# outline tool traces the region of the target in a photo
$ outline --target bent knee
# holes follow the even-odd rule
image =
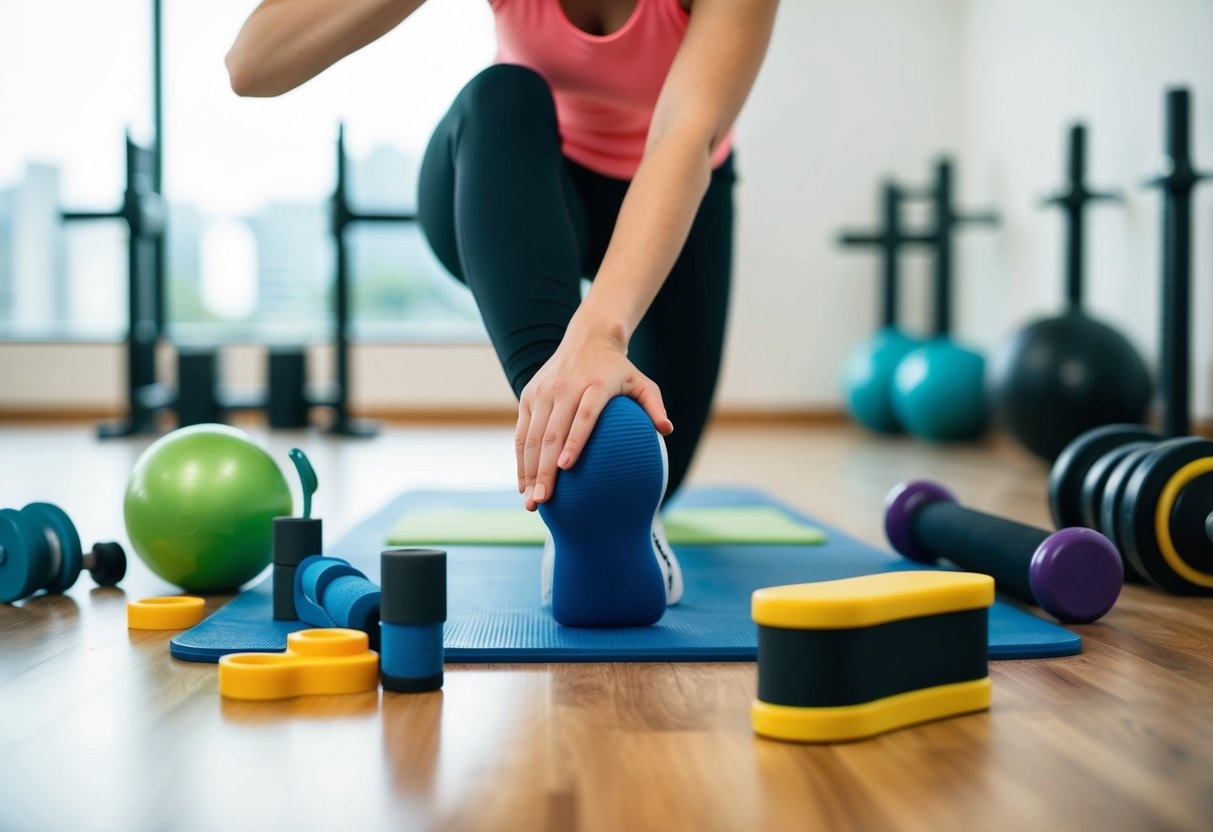
[[[479,119],[498,115],[524,115],[539,116],[548,115],[555,120],[555,105],[550,87],[543,77],[530,68],[512,64],[496,64],[481,71],[466,84],[459,97],[460,105],[475,114]]]

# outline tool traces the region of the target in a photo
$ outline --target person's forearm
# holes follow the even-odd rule
[[[662,137],[651,143],[623,202],[609,246],[588,295],[573,319],[572,328],[579,332],[617,338],[625,346],[666,279],[684,245],[710,179],[712,158],[708,134],[690,127],[669,129]]]
[[[244,24],[226,58],[232,89],[243,96],[276,96],[297,87],[347,55],[361,48],[391,30],[426,0],[263,0]]]

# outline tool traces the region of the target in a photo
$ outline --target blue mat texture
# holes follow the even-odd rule
[[[456,546],[448,548],[448,620],[444,636],[447,663],[513,663],[605,661],[755,661],[757,631],[750,617],[750,594],[759,587],[842,578],[919,566],[858,541],[774,501],[763,492],[736,488],[691,488],[676,497],[679,504],[691,507],[773,505],[826,531],[828,540],[822,545],[748,545],[684,546],[678,549],[687,589],[682,603],[669,609],[656,626],[612,629],[579,629],[560,626],[540,604],[539,577],[540,546]],[[283,651],[287,633],[308,626],[300,622],[273,622],[269,579],[245,592],[197,626],[171,639],[171,653],[180,660],[213,662],[227,653]],[[356,527],[324,554],[343,558],[378,583],[379,557],[389,530],[410,509],[448,506],[498,508],[518,505],[519,495],[506,492],[458,492],[420,491],[403,494]],[[1081,637],[1001,599],[990,609],[990,659],[1038,658],[1071,655],[1081,652]]]

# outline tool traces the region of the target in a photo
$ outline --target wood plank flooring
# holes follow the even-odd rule
[[[375,830],[382,829],[539,830],[1070,829],[1083,830],[1210,829],[1213,816],[1213,600],[1177,599],[1132,586],[1102,623],[1080,627],[1087,649],[1076,658],[992,663],[993,709],[852,744],[804,747],[756,738],[748,725],[756,675],[753,664],[609,664],[448,667],[443,692],[425,695],[371,694],[252,704],[219,699],[214,666],[176,662],[167,655],[167,634],[126,630],[124,600],[172,591],[136,560],[121,590],[95,590],[85,576],[66,596],[36,598],[0,609],[0,830]],[[720,426],[710,433],[693,475],[694,482],[751,484],[879,546],[882,500],[901,478],[935,477],[956,490],[967,504],[1029,522],[1046,524],[1044,467],[1004,443],[953,448],[871,437],[848,426]],[[514,479],[510,428],[408,425],[367,441],[253,431],[281,459],[294,444],[306,449],[321,475],[315,510],[333,538],[406,487],[511,488]],[[0,427],[0,507],[50,499],[68,509],[86,540],[124,538],[121,504],[126,475],[147,440],[98,443],[84,425]]]

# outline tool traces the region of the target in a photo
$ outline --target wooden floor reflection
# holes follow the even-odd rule
[[[136,561],[120,589],[91,589],[86,576],[66,595],[0,608],[0,830],[448,829],[573,830],[930,829],[1207,829],[1213,813],[1213,604],[1131,586],[1104,621],[1079,628],[1086,651],[1064,660],[995,662],[992,710],[855,743],[814,748],[755,738],[748,713],[756,679],[753,664],[448,665],[443,691],[416,695],[383,692],[253,704],[219,698],[214,665],[176,662],[167,655],[168,633],[127,631],[124,601],[173,591]],[[952,448],[869,436],[847,427],[777,425],[713,429],[693,474],[695,482],[756,485],[856,536],[881,545],[880,506],[889,487],[908,476],[940,478],[972,505],[1040,525],[1047,522],[1044,469],[1003,443]],[[289,446],[303,446],[321,474],[315,509],[334,538],[405,488],[512,488],[512,447],[509,427],[391,428],[370,442],[344,442],[312,433],[257,434],[281,460]],[[84,425],[0,429],[0,505],[18,507],[34,499],[58,502],[71,514],[86,541],[123,537],[120,493],[144,440],[98,444]]]

